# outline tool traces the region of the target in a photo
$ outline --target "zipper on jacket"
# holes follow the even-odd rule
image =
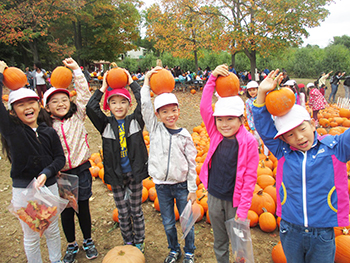
[[[167,170],[165,180],[166,181],[168,177],[169,170],[170,160],[171,147],[172,141],[172,135],[170,134],[169,148],[168,155]]]
[[[62,120],[60,127],[61,127],[61,130],[62,134],[67,150],[68,160],[67,160],[69,165],[69,169],[72,169],[71,158],[70,149],[68,144],[67,139],[63,126],[64,124]]]
[[[302,152],[302,153],[304,156],[302,164],[302,193],[303,207],[304,225],[306,227],[308,227],[308,223],[307,208],[307,198],[306,194],[307,190],[306,183],[306,169],[307,153]]]
[[[41,144],[41,142],[39,138],[39,133],[38,135],[37,131],[35,131],[37,141]]]

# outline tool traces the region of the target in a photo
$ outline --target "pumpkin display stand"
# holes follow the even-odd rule
[[[141,251],[137,248],[131,245],[125,245],[123,246],[117,246],[112,249],[107,253],[102,262],[103,263],[145,263],[145,257]]]

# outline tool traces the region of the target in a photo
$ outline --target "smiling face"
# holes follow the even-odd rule
[[[40,106],[38,101],[34,98],[26,98],[15,102],[12,105],[13,110],[16,116],[25,124],[31,127],[31,128],[35,128],[39,125],[37,125],[37,120],[40,110]]]
[[[251,97],[254,98],[257,96],[258,88],[251,88],[247,90],[249,91],[248,92]]]
[[[314,141],[315,124],[313,120],[309,121],[305,121],[298,126],[291,130],[285,133],[280,138],[291,146],[296,148],[304,152],[308,151],[311,148]]]
[[[63,118],[68,112],[70,108],[70,100],[67,94],[63,93],[56,93],[52,95],[51,95],[49,99],[48,103],[46,106],[46,110],[52,114],[54,116],[59,118]]]
[[[130,108],[130,103],[128,99],[123,96],[119,95],[115,95],[110,98],[109,99],[108,104],[111,112],[117,120],[125,118]]]
[[[179,115],[180,109],[179,109],[177,104],[168,104],[170,105],[166,105],[158,109],[157,113],[156,111],[156,116],[159,117],[161,122],[163,122],[166,127],[170,129],[178,129],[176,123],[179,117]]]
[[[242,124],[241,118],[240,117],[232,116],[218,116],[214,119],[216,119],[216,126],[219,132],[225,137],[229,139],[233,139],[235,135],[238,131],[240,127]]]

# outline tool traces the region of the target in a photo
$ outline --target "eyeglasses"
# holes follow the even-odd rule
[[[61,104],[59,103],[65,104],[69,102],[69,99],[67,98],[64,98],[60,99],[52,99],[48,104],[56,105]]]

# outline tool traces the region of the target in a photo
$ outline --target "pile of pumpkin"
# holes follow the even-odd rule
[[[334,105],[330,105],[324,109],[319,111],[317,115],[318,123],[319,121],[320,128],[317,129],[317,132],[321,135],[329,134],[334,135],[338,135],[342,133],[350,127],[350,109],[340,108],[335,104]]]

